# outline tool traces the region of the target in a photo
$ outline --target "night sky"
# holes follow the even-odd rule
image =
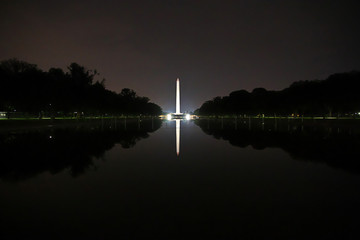
[[[118,92],[125,87],[133,89],[141,96],[146,96],[162,107],[164,111],[175,111],[175,81],[178,76],[181,82],[182,111],[195,110],[205,101],[217,96],[224,96],[235,90],[244,89],[249,91],[257,87],[263,87],[269,90],[280,90],[299,80],[323,79],[333,73],[360,70],[360,1],[333,0],[319,1],[315,0],[287,1],[270,0],[228,1],[150,1],[74,1],[30,1],[2,0],[0,4],[0,60],[15,58],[36,64],[42,69],[47,71],[51,67],[59,67],[65,69],[73,61],[92,69],[97,69],[101,78],[106,78],[106,88]]]

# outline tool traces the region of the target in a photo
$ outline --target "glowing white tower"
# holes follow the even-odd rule
[[[176,113],[174,114],[181,114],[180,109],[180,83],[179,78],[177,78],[176,83]]]

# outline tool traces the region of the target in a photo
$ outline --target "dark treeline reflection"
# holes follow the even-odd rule
[[[1,154],[0,163],[0,179],[8,181],[16,181],[30,178],[43,172],[48,171],[53,174],[59,173],[65,169],[69,169],[72,176],[76,177],[82,174],[89,168],[96,168],[93,160],[101,159],[106,151],[114,147],[115,144],[119,144],[124,148],[133,148],[138,141],[149,137],[149,132],[153,132],[160,128],[161,124],[161,120],[157,119],[145,120],[113,120],[82,123],[74,126],[63,126],[27,131],[0,132],[0,150]]]
[[[195,122],[206,134],[211,135],[217,139],[222,139],[229,142],[231,145],[243,148],[251,146],[255,149],[261,150],[267,148],[280,148],[289,153],[294,159],[318,162],[324,162],[332,167],[340,168],[353,173],[360,174],[360,163],[358,160],[358,154],[360,147],[360,129],[354,122],[324,121],[315,122],[312,120],[305,121],[288,119],[277,120],[273,119],[238,119],[216,119],[202,119]]]

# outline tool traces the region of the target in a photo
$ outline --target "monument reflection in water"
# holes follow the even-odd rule
[[[181,121],[188,121],[191,119],[186,119],[186,118],[181,120],[179,119],[172,120],[175,121],[175,125],[176,139],[176,153],[178,157],[180,154],[180,143],[181,127]]]
[[[178,120],[174,120],[176,121],[176,153],[178,157],[180,153],[180,120],[176,119]]]
[[[340,121],[302,122],[298,120],[251,119],[239,119],[213,119],[161,121],[156,119],[76,124],[72,127],[54,126],[36,130],[0,131],[0,148],[2,155],[0,159],[0,215],[0,239],[62,239],[359,239],[360,166],[357,153],[360,148],[360,132],[357,121],[354,125]],[[180,152],[181,139],[181,159],[177,156]]]

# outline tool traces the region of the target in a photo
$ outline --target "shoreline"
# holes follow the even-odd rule
[[[56,119],[46,118],[41,119],[35,118],[26,118],[4,119],[0,119],[0,132],[12,131],[19,130],[32,130],[53,127],[68,127],[80,125],[81,126],[97,124],[114,124],[114,125],[123,123],[126,121],[132,121],[130,122],[146,120],[158,119],[158,117],[97,117],[90,117],[88,118],[54,118]]]

